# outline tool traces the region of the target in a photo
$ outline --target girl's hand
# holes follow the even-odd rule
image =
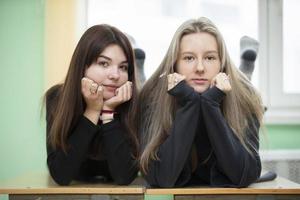
[[[116,95],[113,97],[105,101],[104,100],[103,110],[109,110],[114,111],[116,107],[123,103],[128,101],[131,99],[132,95],[132,82],[128,81],[126,83],[121,86],[121,87],[116,90]]]
[[[231,86],[229,78],[231,78],[224,73],[219,73],[212,79],[211,83],[211,87],[214,86],[215,86],[221,90],[226,93],[230,91],[231,91],[232,87],[231,89]]]
[[[103,103],[103,90],[102,86],[98,86],[98,84],[93,81],[92,80],[85,77],[81,79],[81,91],[84,99],[87,105],[86,110],[98,112],[100,113],[101,109],[102,111]]]
[[[175,87],[178,83],[185,79],[185,76],[182,75],[177,73],[171,73],[173,74],[169,74],[168,77],[168,91]]]

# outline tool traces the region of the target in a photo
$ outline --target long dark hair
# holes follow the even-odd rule
[[[85,69],[97,60],[97,58],[106,47],[112,44],[119,45],[124,52],[128,63],[128,81],[133,82],[133,90],[131,100],[118,106],[117,111],[120,115],[121,123],[127,130],[129,134],[128,136],[132,144],[134,156],[137,156],[137,148],[138,144],[137,140],[134,116],[138,89],[136,81],[134,55],[132,47],[127,37],[118,29],[109,25],[96,25],[91,27],[83,34],[76,47],[71,60],[64,84],[54,86],[47,91],[45,95],[47,110],[47,124],[51,125],[47,127],[48,137],[48,141],[54,149],[60,148],[64,151],[66,151],[68,147],[66,141],[70,133],[82,115],[86,107],[86,104],[81,93],[81,80],[84,76]],[[55,101],[51,102],[49,98],[55,90],[59,90]]]

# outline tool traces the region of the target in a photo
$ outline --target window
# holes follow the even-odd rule
[[[295,1],[289,0],[263,0],[259,2],[259,34],[261,43],[260,60],[260,71],[259,75],[260,85],[259,87],[262,92],[264,101],[268,108],[266,115],[266,121],[269,123],[282,123],[287,124],[296,123],[300,123],[300,104],[299,81],[297,82],[295,75],[299,69],[296,61],[299,48],[300,38],[296,36],[299,35],[299,28],[297,31],[296,19],[299,19],[300,15],[295,9],[300,9],[300,4]]]
[[[283,76],[284,74],[283,88],[285,93],[300,93],[300,81],[297,85],[297,79],[299,79],[300,71],[299,60],[297,60],[300,53],[300,28],[297,24],[300,17],[299,11],[300,7],[300,2],[296,0],[284,0],[283,3]]]

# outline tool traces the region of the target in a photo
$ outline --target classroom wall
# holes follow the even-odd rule
[[[300,124],[295,124],[297,125],[267,125],[266,124],[265,129],[261,134],[261,148],[264,149],[278,150],[281,149],[300,149]]]
[[[64,31],[58,36],[59,40],[57,40],[49,33],[64,27],[59,25],[60,19],[50,20],[48,19],[57,15],[46,12],[46,7],[51,8],[53,12],[64,12],[65,9],[72,8],[67,4],[73,1],[53,0],[49,1],[43,0],[0,0],[0,65],[1,69],[0,78],[1,97],[0,104],[0,181],[20,175],[29,171],[40,171],[47,170],[46,165],[45,136],[45,125],[44,121],[40,116],[41,97],[44,91],[48,86],[61,80],[66,71],[66,67],[62,66],[68,63],[75,44],[72,32]],[[296,125],[267,125],[266,130],[267,140],[263,139],[263,148],[272,149],[300,149],[300,124]],[[61,22],[65,24],[71,23],[74,18],[70,17],[61,17]],[[55,71],[59,74],[59,78],[49,71],[52,67],[58,70],[62,67],[62,71]],[[55,51],[55,41],[62,48],[67,48],[61,51]],[[72,12],[65,12],[69,16],[74,16]],[[55,7],[59,4],[65,8]],[[75,26],[69,25],[69,30]],[[54,25],[49,24],[55,21]],[[63,45],[59,44],[64,41]],[[57,59],[54,63],[53,59]],[[64,20],[69,20],[68,23]]]
[[[44,40],[45,47],[45,57],[44,84],[46,90],[55,84],[63,82],[71,59],[72,54],[75,48],[76,42],[77,44],[76,37],[76,15],[75,13],[77,0],[46,0],[45,11],[45,42]]]
[[[43,92],[44,82],[44,12],[45,0],[0,0],[0,68],[1,66],[0,81],[1,94],[0,103],[0,181],[34,170],[46,170],[45,151],[45,143],[44,124],[40,116],[41,97]]]

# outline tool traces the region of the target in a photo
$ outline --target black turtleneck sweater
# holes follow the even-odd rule
[[[245,187],[252,183],[259,178],[261,171],[261,162],[258,153],[259,146],[258,139],[259,122],[251,123],[246,133],[251,152],[250,154],[241,143],[227,123],[222,113],[220,106],[225,94],[215,86],[200,94],[197,93],[183,81],[182,81],[167,93],[177,98],[179,106],[176,112],[174,121],[168,137],[160,146],[158,150],[159,161],[150,161],[149,169],[145,177],[149,185],[153,187],[180,187],[190,185],[208,185],[218,187]],[[197,164],[194,170],[192,166],[192,146],[196,154]],[[243,121],[248,119],[239,119]]]
[[[67,141],[68,149],[66,153],[59,149],[54,150],[49,143],[49,133],[51,125],[55,116],[50,116],[51,110],[57,102],[58,93],[58,89],[56,89],[47,96],[46,103],[47,139],[47,163],[49,171],[53,179],[60,185],[69,185],[72,180],[89,181],[94,181],[97,177],[106,180],[111,180],[118,184],[130,184],[135,179],[138,170],[136,161],[133,157],[127,131],[122,125],[118,116],[115,115],[115,119],[107,124],[94,124],[82,115],[74,127],[70,131]]]

